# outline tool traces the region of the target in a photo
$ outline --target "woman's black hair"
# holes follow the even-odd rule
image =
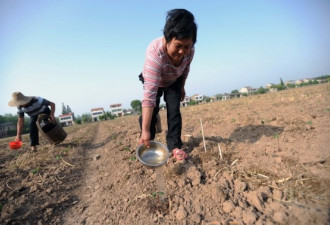
[[[184,9],[174,9],[169,11],[168,11],[166,19],[166,24],[165,24],[163,32],[166,42],[170,42],[174,37],[179,40],[181,40],[191,38],[193,42],[193,46],[196,42],[197,34],[197,25],[196,25],[194,17],[192,13]]]

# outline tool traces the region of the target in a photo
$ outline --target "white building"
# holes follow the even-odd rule
[[[189,102],[190,102],[190,98],[186,96],[182,102],[181,101],[181,106],[184,107],[188,106]]]
[[[291,80],[289,81],[284,82],[285,87],[286,86],[291,85],[295,85],[296,83],[296,81]]]
[[[128,115],[132,115],[132,110],[128,109],[129,110],[125,109],[123,111],[123,115],[126,115],[124,116]]]
[[[105,115],[105,112],[103,108],[93,108],[95,109],[91,109],[91,114],[93,123],[94,122],[99,121],[99,117],[102,115]]]
[[[230,99],[230,94],[224,94],[221,99],[222,100],[226,100]]]
[[[250,94],[255,92],[258,90],[255,88],[253,88],[249,86],[245,87],[244,87],[239,90],[239,93],[244,94]]]
[[[64,126],[70,126],[74,125],[74,114],[72,113],[68,113],[70,114],[60,115],[59,116],[59,120],[61,125]]]
[[[273,86],[275,86],[275,84],[271,83],[267,83],[269,84],[266,84],[265,88],[269,89]]]
[[[190,99],[194,101],[199,102],[203,101],[204,97],[205,96],[198,94],[194,94],[196,95],[193,95]]]
[[[112,115],[116,115],[117,117],[122,116],[123,116],[123,111],[122,104],[118,103],[119,104],[114,104],[110,105],[110,111]]]

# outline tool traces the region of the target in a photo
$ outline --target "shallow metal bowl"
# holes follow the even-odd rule
[[[144,164],[148,166],[159,166],[165,163],[166,163],[169,158],[169,151],[166,146],[158,142],[154,141],[150,141],[150,145],[148,149],[144,144],[143,144],[139,146],[138,147],[136,151],[137,158]]]

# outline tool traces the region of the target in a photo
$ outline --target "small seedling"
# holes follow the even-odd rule
[[[56,160],[60,160],[61,158],[61,156],[57,155],[56,158]]]
[[[65,155],[67,152],[68,154],[68,149],[65,149],[61,151],[62,152],[60,153]]]
[[[236,121],[235,118],[231,118],[231,123],[234,123]]]
[[[277,145],[278,151],[280,151],[279,140],[279,134],[274,134],[274,138],[277,139]]]
[[[125,147],[124,150],[128,152],[131,150],[127,147]]]
[[[31,170],[32,174],[34,174],[38,173],[39,169],[39,167],[36,167],[38,168],[33,168],[35,169]]]
[[[164,192],[152,192],[154,193],[150,194],[150,197],[154,199],[155,198],[158,196],[164,195]]]
[[[113,140],[117,139],[117,135],[113,134],[110,136],[111,140]]]
[[[308,121],[307,123],[308,125],[312,125],[312,121]]]
[[[265,125],[264,124],[264,121],[262,119],[261,124]]]
[[[136,156],[131,156],[130,159],[132,161],[136,161]]]
[[[326,111],[330,112],[330,108],[326,108]]]

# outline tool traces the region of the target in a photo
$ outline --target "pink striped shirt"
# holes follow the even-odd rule
[[[158,87],[166,88],[176,81],[181,75],[186,79],[188,75],[190,68],[190,64],[193,58],[195,50],[192,48],[189,54],[185,55],[182,62],[180,66],[174,66],[171,62],[166,52],[166,49],[162,42],[163,37],[160,37],[151,42],[147,49],[146,54],[146,58],[143,70],[144,84],[144,95],[142,103],[142,107],[156,107],[156,99]]]

